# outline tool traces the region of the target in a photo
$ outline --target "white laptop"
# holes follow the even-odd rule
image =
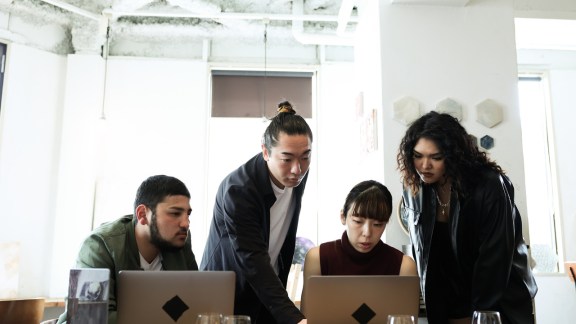
[[[235,290],[235,273],[231,271],[120,271],[118,275],[117,298],[117,324],[152,323],[156,324],[195,323],[198,313],[210,313],[233,314]]]
[[[396,314],[413,315],[417,320],[420,306],[419,278],[415,276],[311,276],[306,283],[306,316],[309,324],[339,323],[349,323],[353,324],[364,323],[376,324],[381,323],[386,324],[388,315]]]

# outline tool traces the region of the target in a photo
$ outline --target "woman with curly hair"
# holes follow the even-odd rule
[[[401,142],[397,158],[398,166],[404,185],[402,214],[408,223],[413,252],[420,278],[429,323],[470,323],[473,312],[480,310],[499,311],[503,323],[534,323],[533,298],[538,290],[528,262],[528,251],[522,235],[522,227],[520,214],[514,202],[514,190],[513,185],[500,166],[479,150],[472,138],[453,116],[430,111],[411,124]]]

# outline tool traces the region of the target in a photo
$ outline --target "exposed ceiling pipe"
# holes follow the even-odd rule
[[[319,34],[305,33],[303,27],[303,20],[294,19],[292,22],[292,32],[295,39],[299,42],[306,45],[323,45],[346,46],[355,46],[355,40],[352,35],[333,35]],[[303,0],[293,0],[292,4],[293,16],[296,17],[302,16],[303,12]],[[344,20],[350,20],[354,17],[348,17],[351,19],[339,19],[339,26],[344,23]],[[344,0],[343,5],[348,1]],[[340,12],[343,12],[342,8]]]
[[[107,8],[102,11],[102,15],[109,17],[131,16],[136,17],[153,17],[176,18],[222,19],[255,20],[262,20],[266,19],[270,20],[287,21],[295,20],[306,21],[337,22],[343,19],[341,15],[337,16],[329,15],[304,15],[303,12],[299,15],[289,14],[251,13],[239,13],[223,12],[209,13],[187,12],[180,12],[170,11],[166,12],[144,11],[118,11]],[[100,20],[101,16],[58,0],[40,0],[44,2],[94,20]],[[357,22],[357,17],[349,17],[348,21]],[[348,0],[343,1],[348,3]]]
[[[8,30],[0,30],[0,38],[11,42],[20,43],[26,43],[27,39],[23,36],[21,35]]]
[[[80,8],[74,6],[59,0],[40,0],[44,2],[60,8],[63,9],[70,11],[85,17],[93,20],[100,21],[102,15],[98,15]]]
[[[264,19],[279,21],[293,21],[291,20],[308,21],[337,22],[340,18],[338,16],[328,15],[304,15],[302,11],[299,15],[289,14],[252,13],[243,13],[221,12],[208,13],[192,12],[181,12],[169,11],[165,12],[147,11],[120,11],[109,9],[104,9],[102,14],[108,14],[114,17],[126,16],[141,17],[181,18],[218,19],[256,20],[266,20]],[[357,18],[351,16],[350,21],[356,22]]]
[[[344,31],[348,22],[357,22],[357,17],[351,16],[353,5],[353,0],[343,0],[341,8],[338,16],[324,15],[308,15],[304,14],[303,5],[303,0],[293,0],[292,14],[245,13],[234,13],[224,12],[208,13],[176,12],[172,11],[168,12],[122,11],[115,11],[111,9],[104,9],[101,16],[71,5],[60,0],[40,0],[42,1],[91,19],[98,21],[102,21],[102,16],[107,18],[124,16],[147,17],[184,18],[215,19],[262,20],[273,20],[292,21],[292,33],[296,40],[303,44],[314,45],[354,46],[354,39],[352,34],[347,35]],[[305,21],[338,22],[338,28],[337,35],[315,34],[304,32],[303,23]]]
[[[452,6],[466,6],[470,0],[391,0],[389,1],[393,4],[400,4],[423,5],[431,5]]]
[[[347,25],[351,18],[351,14],[353,10],[354,4],[354,0],[342,0],[342,3],[339,11],[338,20],[338,24],[336,33],[340,36],[344,35],[346,28]]]

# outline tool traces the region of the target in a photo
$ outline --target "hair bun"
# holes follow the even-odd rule
[[[278,114],[283,113],[295,114],[296,113],[291,104],[287,101],[280,103],[277,110]]]

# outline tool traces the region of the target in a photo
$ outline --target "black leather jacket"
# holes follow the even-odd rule
[[[522,236],[522,226],[520,214],[514,203],[514,187],[508,178],[493,171],[486,171],[481,180],[465,199],[459,199],[453,191],[451,201],[451,215],[449,223],[452,252],[456,258],[457,267],[456,271],[462,276],[466,293],[470,295],[472,310],[496,310],[501,312],[504,323],[528,323],[526,317],[531,315],[532,309],[525,309],[537,292],[537,287],[528,260],[527,248]],[[426,292],[426,275],[437,208],[434,190],[431,185],[422,185],[417,195],[413,195],[406,187],[403,194],[404,206],[401,211],[408,223],[413,252],[421,281],[421,288],[424,299],[435,298]],[[525,300],[522,307],[512,301]]]

